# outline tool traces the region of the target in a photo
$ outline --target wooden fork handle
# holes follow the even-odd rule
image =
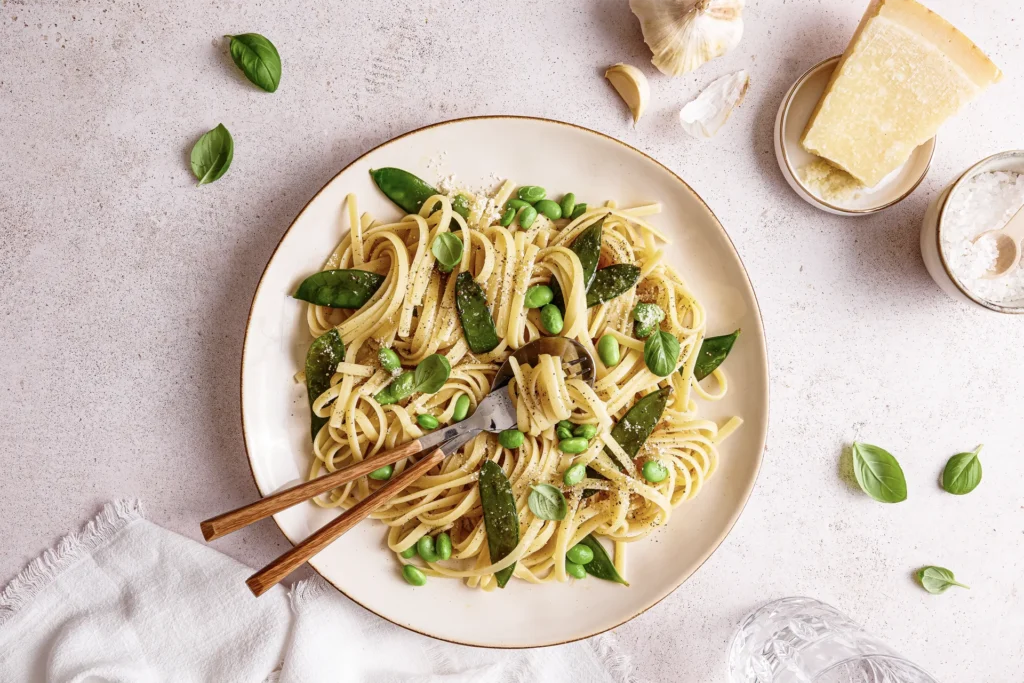
[[[360,462],[312,480],[278,492],[250,504],[201,522],[200,526],[205,540],[211,541],[277,513],[294,505],[348,483],[368,474],[375,470],[415,454],[422,449],[418,439],[394,448],[377,454]]]
[[[414,481],[443,460],[445,456],[440,449],[436,449],[394,478],[385,485],[327,524],[309,537],[250,577],[246,582],[253,594],[258,597],[278,583],[289,574],[378,508],[397,495]]]

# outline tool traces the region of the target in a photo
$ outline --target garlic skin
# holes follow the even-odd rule
[[[625,102],[632,113],[635,126],[644,112],[650,97],[650,91],[648,82],[644,74],[637,68],[627,64],[620,63],[612,66],[606,71],[605,76]]]
[[[714,58],[724,55],[739,43],[743,32],[742,12],[745,0],[630,0],[630,8],[640,20],[644,39],[653,54],[652,63],[665,75],[676,76],[692,71]]]
[[[735,108],[742,102],[749,86],[749,77],[745,69],[719,78],[714,81],[693,100],[684,106],[679,114],[681,125],[686,132],[697,138],[712,138],[726,122]]]

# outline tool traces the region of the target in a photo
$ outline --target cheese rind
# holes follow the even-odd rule
[[[873,0],[808,123],[802,141],[804,148],[843,169],[869,188],[879,183],[885,176],[906,162],[914,149],[934,136],[941,124],[1002,76],[998,68],[967,37],[950,24],[914,0]]]

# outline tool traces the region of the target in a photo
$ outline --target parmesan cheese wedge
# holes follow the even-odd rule
[[[884,177],[905,163],[915,148],[933,137],[943,123],[990,85],[1001,79],[1001,72],[971,40],[942,18],[914,0],[873,0],[835,71],[804,132],[802,143],[807,152],[821,156],[844,170],[868,187],[876,186]]]

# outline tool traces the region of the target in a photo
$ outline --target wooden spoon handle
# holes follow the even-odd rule
[[[1024,206],[1014,214],[1000,231],[1013,239],[1019,243],[1024,237]]]
[[[425,473],[444,459],[444,454],[440,449],[436,449],[382,487],[333,520],[306,539],[250,577],[246,582],[253,594],[258,597],[275,585],[302,564],[306,562],[321,550],[342,535]]]
[[[419,440],[415,440],[390,450],[384,451],[360,462],[312,480],[278,492],[250,504],[201,522],[200,526],[205,539],[211,541],[265,518],[303,501],[331,490],[368,474],[379,468],[413,455],[422,450]]]

